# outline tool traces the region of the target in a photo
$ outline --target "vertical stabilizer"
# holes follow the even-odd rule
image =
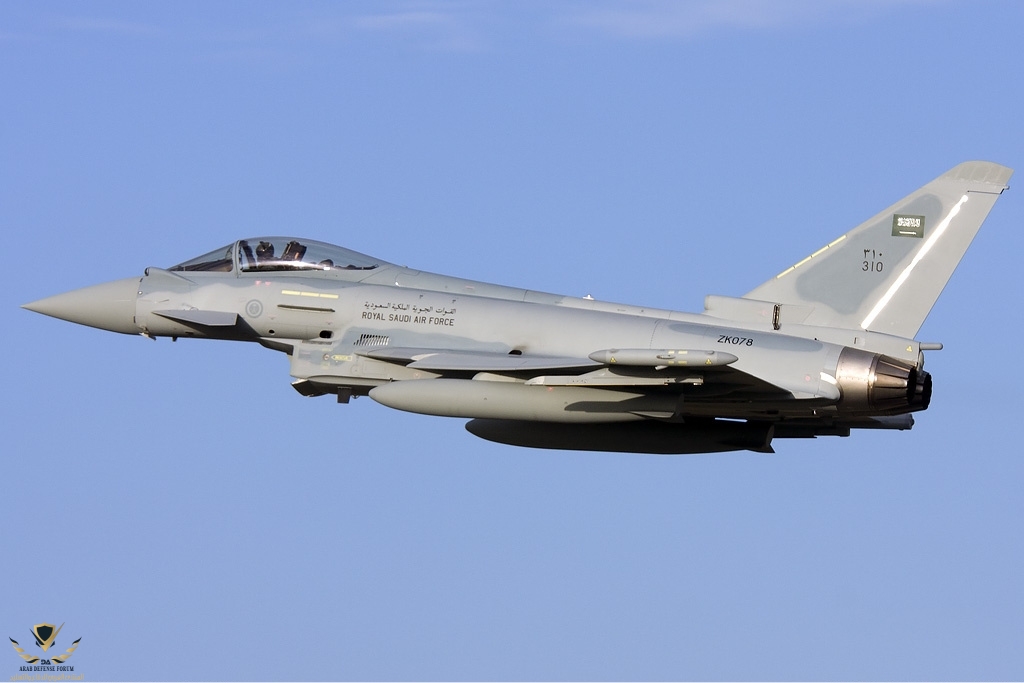
[[[990,162],[973,161],[959,165],[745,295],[747,299],[814,307],[804,324],[869,330],[909,338],[914,337],[1012,174],[1012,169]]]

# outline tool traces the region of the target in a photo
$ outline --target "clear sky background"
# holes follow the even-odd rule
[[[1021,434],[1022,258],[1024,247],[1024,5],[1017,2],[508,2],[416,2],[188,3],[28,2],[0,4],[0,223],[5,255],[0,312],[3,387],[0,636],[30,644],[33,623],[65,623],[57,647],[83,638],[70,663],[89,679],[1024,679],[1024,451]],[[185,260],[243,236],[288,233],[325,241],[426,270],[555,292],[697,312],[708,293],[739,296],[956,164],[987,159],[1019,169],[920,334],[946,348],[927,355],[936,395],[913,431],[774,442],[778,452],[669,457],[517,449],[477,440],[456,420],[402,414],[363,398],[345,406],[295,393],[284,356],[251,344],[143,339],[77,326],[21,310],[21,303]],[[20,659],[0,642],[0,678],[16,674]]]

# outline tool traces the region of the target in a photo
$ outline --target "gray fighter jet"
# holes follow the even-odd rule
[[[208,338],[255,342],[289,356],[294,388],[304,396],[335,395],[341,404],[364,394],[389,407],[429,415],[471,418],[466,428],[478,437],[507,444],[543,448],[673,454],[743,450],[771,452],[772,439],[849,435],[852,429],[910,429],[913,412],[928,408],[933,386],[922,353],[942,346],[913,339],[1011,175],[1011,169],[989,162],[965,162],[789,267],[743,297],[707,296],[701,315],[646,308],[500,286],[414,270],[325,243],[293,237],[246,238],[170,268],[147,267],[143,275],[76,290],[24,305],[29,310],[96,328],[133,335]]]

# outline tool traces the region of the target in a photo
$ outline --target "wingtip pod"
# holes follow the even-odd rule
[[[746,294],[744,298],[810,308],[804,325],[870,330],[908,339],[915,337],[930,310],[1014,172],[1009,168],[992,162],[970,161],[960,164]]]

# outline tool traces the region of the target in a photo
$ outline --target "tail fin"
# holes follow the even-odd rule
[[[804,324],[869,330],[913,339],[1000,194],[1005,190],[1013,170],[995,163],[975,161],[961,164],[745,295],[744,298],[813,308]]]

